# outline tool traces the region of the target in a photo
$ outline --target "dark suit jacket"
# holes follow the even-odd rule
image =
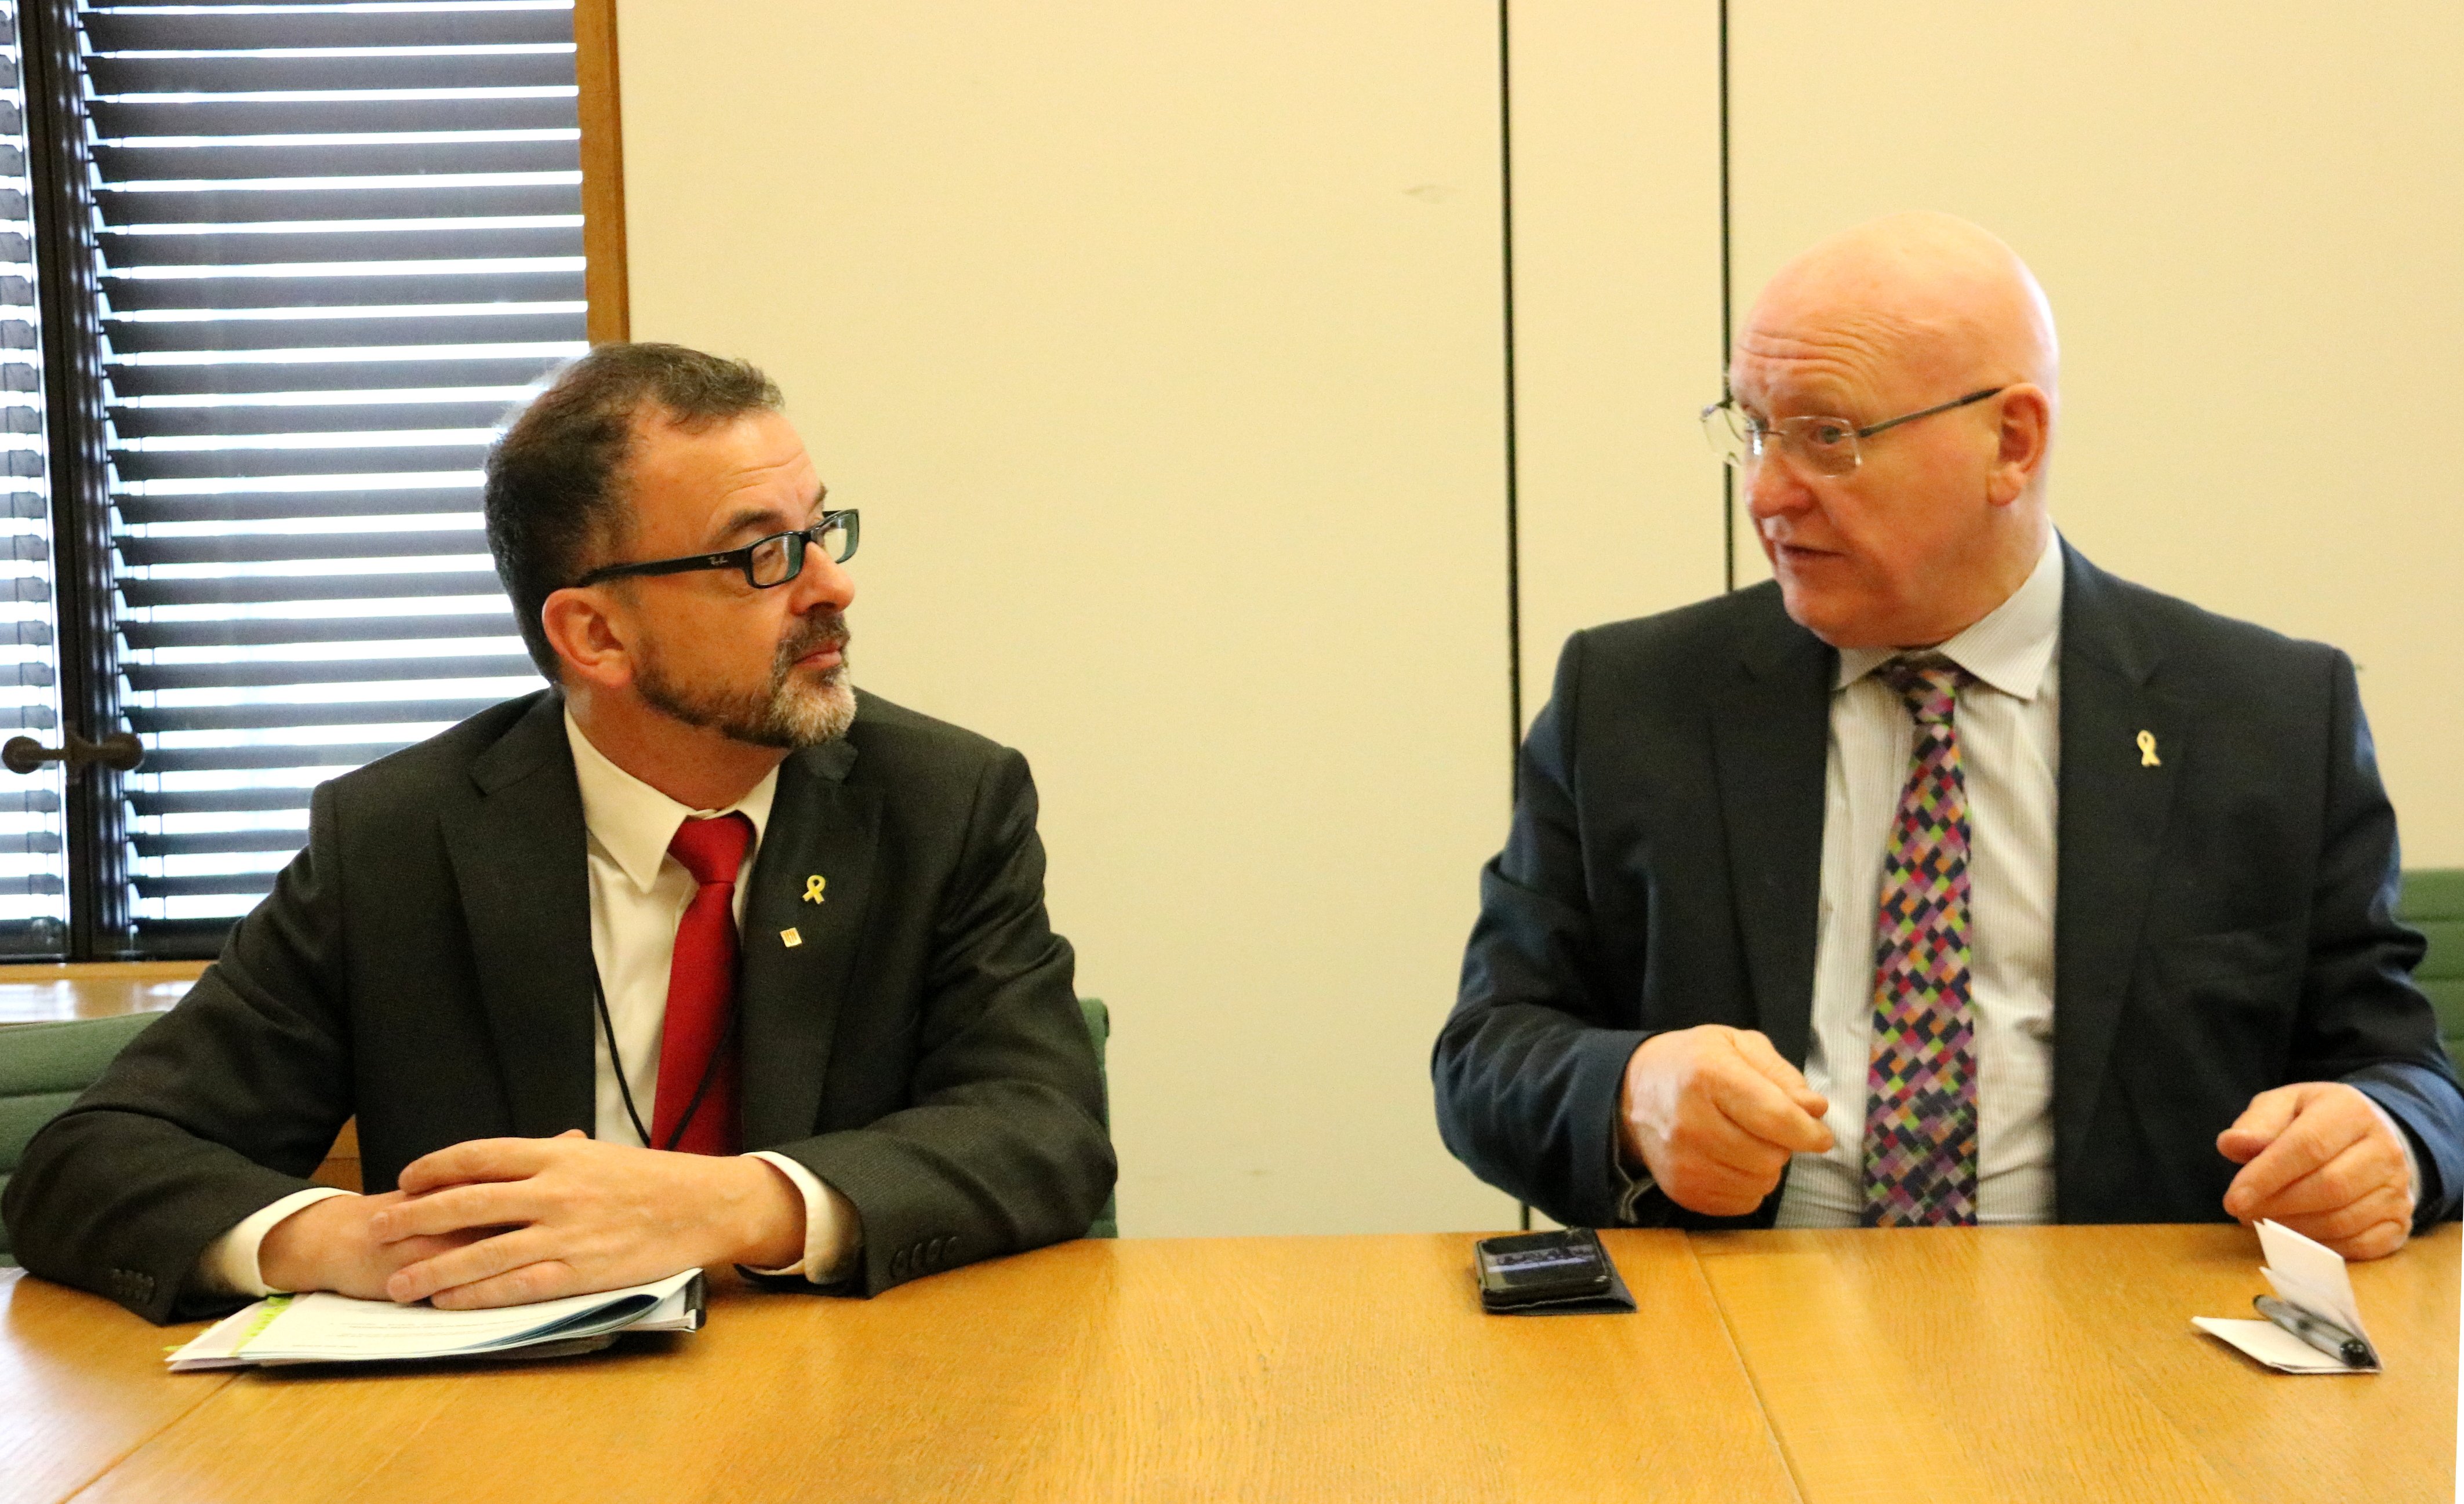
[[[2234,1167],[2212,1144],[2256,1092],[2297,1080],[2344,1079],[2373,1096],[2412,1137],[2424,1177],[2420,1225],[2454,1215],[2464,1180],[2464,1105],[2426,1000],[2409,980],[2424,944],[2391,917],[2399,879],[2395,819],[2382,790],[2350,662],[2340,652],[2214,616],[2103,574],[2064,545],[2056,969],[2055,1093],[2057,1216],[2067,1223],[2216,1221]],[[1440,1124],[1448,1146],[1483,1178],[1573,1225],[1618,1220],[1611,1139],[1624,1062],[1650,1034],[1712,1022],[1762,1031],[1793,1063],[1805,1058],[1815,958],[1828,718],[1837,654],[1785,615],[1776,584],[1767,584],[1684,609],[1576,633],[1564,651],[1551,698],[1525,743],[1509,842],[1486,868],[1456,1007],[1433,1053]],[[1778,1193],[1749,1217],[1722,1220],[1683,1211],[1654,1190],[1637,1210],[1641,1221],[1698,1227],[1771,1225]],[[2162,763],[2145,767],[2135,738],[2152,730]]]
[[[231,1303],[197,1293],[189,1277],[203,1248],[252,1211],[302,1188],[341,1123],[356,1113],[365,1188],[384,1191],[417,1156],[466,1139],[593,1128],[595,1021],[583,811],[558,694],[543,690],[319,788],[307,844],[182,1003],[134,1041],[100,1080],[33,1140],[7,1194],[5,1212],[19,1258],[32,1272],[107,1294],[155,1321],[198,1318]],[[1083,1235],[1114,1182],[1097,1064],[1072,991],[1072,951],[1046,925],[1033,788],[1020,754],[869,695],[847,737],[787,758],[747,894],[740,981],[744,1143],[788,1154],[849,1198],[863,1218],[865,1293],[953,1265]],[[802,900],[812,873],[828,879],[824,905]]]

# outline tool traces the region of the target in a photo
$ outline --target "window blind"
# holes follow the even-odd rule
[[[50,509],[23,46],[15,0],[0,0],[0,739],[29,734],[55,746],[60,714],[50,542]],[[49,954],[61,949],[68,922],[61,769],[55,763],[31,775],[0,774],[0,954]]]
[[[495,426],[543,373],[586,348],[576,92],[570,0],[443,0],[439,3],[80,6],[99,251],[121,704],[147,756],[125,781],[129,907],[139,948],[166,954],[211,945],[303,842],[312,786],[539,685],[492,567],[479,511],[480,466]]]

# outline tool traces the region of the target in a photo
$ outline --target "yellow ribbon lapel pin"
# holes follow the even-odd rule
[[[818,875],[812,875],[807,878],[802,900],[819,905],[825,902],[824,895],[826,884],[825,877]]]
[[[2137,733],[2136,744],[2142,754],[2141,767],[2158,767],[2163,765],[2157,753],[2156,740],[2152,731],[2144,730]]]

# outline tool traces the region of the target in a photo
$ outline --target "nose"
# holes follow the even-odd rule
[[[1815,504],[1815,494],[1795,466],[1780,455],[1771,455],[1742,468],[1740,479],[1750,517],[1759,525],[1771,518],[1805,512]]]
[[[825,550],[816,546],[806,548],[803,570],[796,580],[784,587],[793,594],[795,608],[800,616],[824,606],[843,612],[851,604],[856,593],[854,580],[845,567],[830,557]]]

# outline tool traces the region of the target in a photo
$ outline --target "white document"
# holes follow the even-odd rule
[[[645,1285],[512,1307],[463,1312],[347,1297],[328,1293],[271,1297],[234,1313],[167,1358],[173,1372],[265,1363],[389,1361],[500,1355],[547,1356],[605,1345],[619,1331],[695,1331],[701,1326],[700,1271],[691,1270]]]
[[[2262,1220],[2256,1226],[2267,1264],[2261,1272],[2279,1299],[2360,1338],[2371,1347],[2371,1362],[2357,1367],[2324,1352],[2271,1320],[2192,1318],[2193,1326],[2222,1340],[2261,1363],[2282,1372],[2342,1374],[2380,1372],[2381,1366],[2361,1318],[2344,1260],[2331,1250],[2272,1221]]]

